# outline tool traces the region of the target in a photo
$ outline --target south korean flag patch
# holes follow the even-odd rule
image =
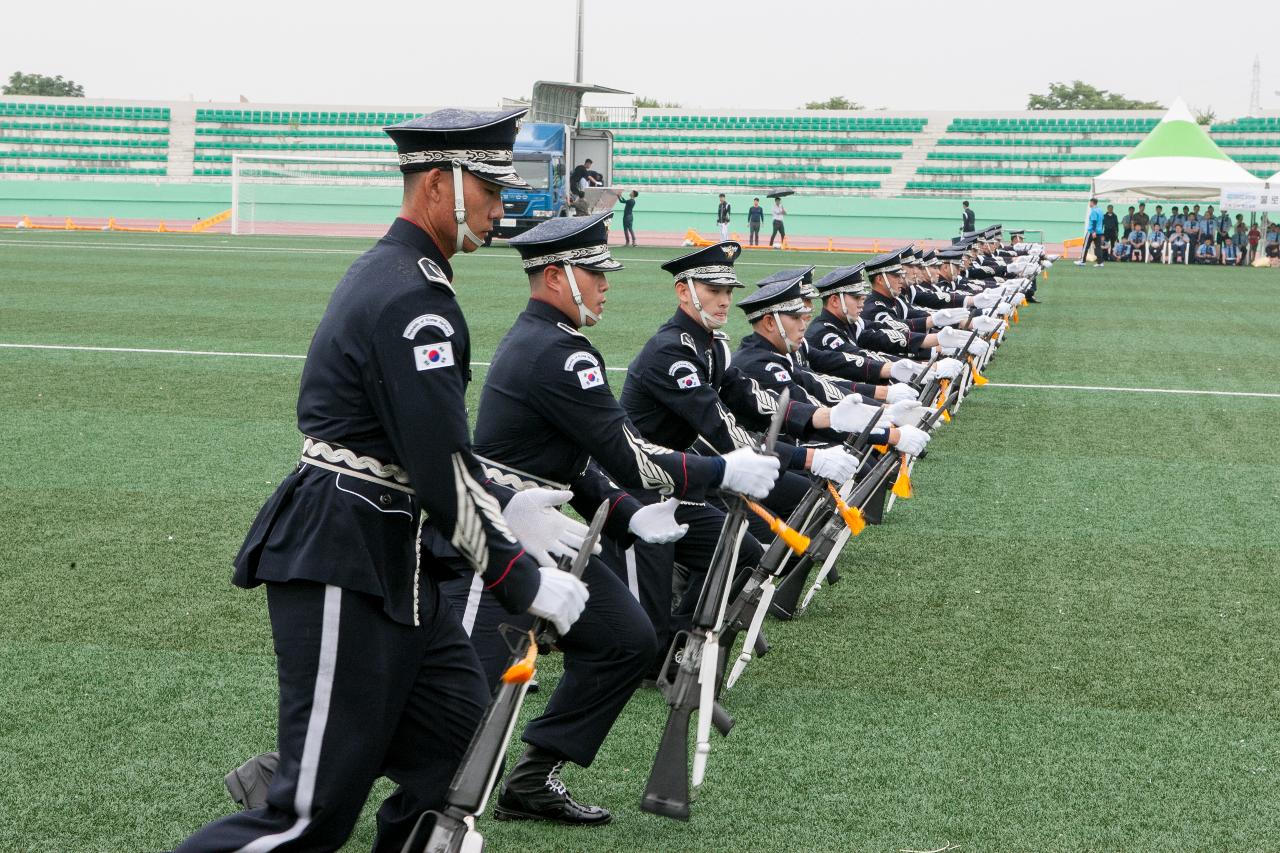
[[[587,367],[576,372],[581,388],[584,390],[603,385],[605,381],[602,370],[598,367]]]
[[[668,370],[669,376],[673,377],[678,388],[686,390],[696,388],[701,385],[696,366],[692,362],[685,360],[678,360],[670,366]],[[680,373],[687,370],[687,373]]]
[[[418,346],[413,349],[416,369],[422,371],[453,366],[455,362],[451,342],[442,342]]]

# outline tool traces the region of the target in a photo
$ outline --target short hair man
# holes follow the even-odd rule
[[[727,240],[729,235],[729,228],[731,212],[731,206],[727,200],[725,193],[719,194],[719,201],[716,220],[722,240]]]

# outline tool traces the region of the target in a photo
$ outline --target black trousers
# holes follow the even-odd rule
[[[772,225],[772,230],[770,240],[770,246],[773,245],[775,237],[780,237],[785,241],[785,229],[783,221],[774,219]]]
[[[624,555],[624,573],[629,587],[654,625],[660,654],[665,654],[675,633],[691,627],[693,614],[724,523],[724,511],[710,504],[681,504],[676,511],[676,522],[689,525],[686,534],[675,543],[657,546],[637,541]],[[743,577],[758,564],[764,552],[756,537],[747,534],[740,545],[735,577]],[[662,663],[657,660],[654,669]]]
[[[580,618],[558,644],[564,656],[564,672],[543,713],[524,728],[523,742],[551,751],[582,766],[590,765],[616,719],[655,662],[658,646],[650,620],[616,572],[598,558],[591,558],[582,577],[591,594]],[[508,615],[491,593],[483,591],[481,578],[473,575],[444,583],[442,587],[478,654],[489,686],[495,688],[511,654],[499,625],[505,624],[526,631],[533,620],[528,614]]]
[[[1098,235],[1093,232],[1087,232],[1082,250],[1081,261],[1086,260],[1090,247],[1094,248],[1096,263],[1100,264],[1104,263],[1106,253],[1102,246]]]
[[[206,825],[176,849],[185,853],[224,851],[330,851],[339,849],[350,835],[374,781],[383,774],[400,785],[378,810],[375,853],[399,853],[421,812],[442,807],[449,783],[490,699],[476,654],[444,598],[433,586],[424,592],[421,627],[401,625],[384,616],[381,599],[308,581],[266,585],[280,685],[278,733],[279,767],[270,785],[267,807],[239,812]]]
[[[624,241],[634,245],[636,241],[633,225],[633,219],[624,216],[623,222],[624,236]]]
[[[749,245],[758,245],[759,243],[760,223],[756,222],[752,222],[749,226]]]

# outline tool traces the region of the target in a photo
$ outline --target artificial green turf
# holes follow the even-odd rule
[[[1274,850],[1280,837],[1280,736],[1274,639],[1280,606],[1278,399],[997,387],[996,383],[1095,385],[1280,393],[1272,363],[1280,338],[1266,318],[1280,282],[1274,271],[1109,266],[1104,271],[1058,265],[989,370],[993,386],[976,391],[915,471],[917,496],[846,549],[841,584],[823,591],[803,620],[768,627],[774,647],[725,698],[739,725],[714,744],[708,781],[686,826],[639,813],[637,806],[665,712],[655,692],[638,693],[593,766],[565,774],[573,790],[616,811],[615,824],[590,831],[482,821],[493,850],[926,850],[957,842],[963,850]],[[0,349],[0,494],[6,514],[0,567],[0,851],[164,850],[206,820],[230,810],[220,775],[273,742],[274,674],[262,595],[229,587],[229,561],[258,506],[297,456],[293,409],[300,360]],[[75,234],[0,234],[0,342],[302,354],[330,288],[367,241]],[[614,277],[605,323],[590,334],[613,367],[624,364],[671,309],[670,280],[656,266],[674,250],[621,250],[630,267]],[[483,360],[525,299],[512,252],[498,249],[459,261],[459,291],[472,328],[475,359]],[[826,271],[831,255],[748,254],[747,279],[808,258]],[[373,827],[367,812],[349,849],[368,849]],[[559,660],[543,660],[544,684],[554,685]],[[536,714],[549,691],[530,699],[525,714]]]

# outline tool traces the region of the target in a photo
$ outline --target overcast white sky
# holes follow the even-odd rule
[[[1180,94],[1195,108],[1213,107],[1221,119],[1246,114],[1252,66],[1256,54],[1262,59],[1262,108],[1280,108],[1280,50],[1256,0],[1231,5],[1230,23],[1204,15],[1218,8],[1176,0],[1163,3],[1040,3],[987,5],[929,0],[868,4],[830,0],[710,3],[693,0],[586,0],[585,80],[694,107],[788,109],[839,93],[869,106],[901,110],[1004,110],[1025,108],[1027,93],[1045,91],[1049,82],[1077,79],[1136,98],[1170,102]],[[252,101],[387,105],[495,105],[503,96],[527,96],[535,79],[572,80],[574,63],[575,0],[454,0],[450,2],[351,3],[223,0],[215,3],[64,1],[5,3],[0,31],[0,78],[15,70],[63,75],[83,84],[89,97],[235,101],[242,93]]]

